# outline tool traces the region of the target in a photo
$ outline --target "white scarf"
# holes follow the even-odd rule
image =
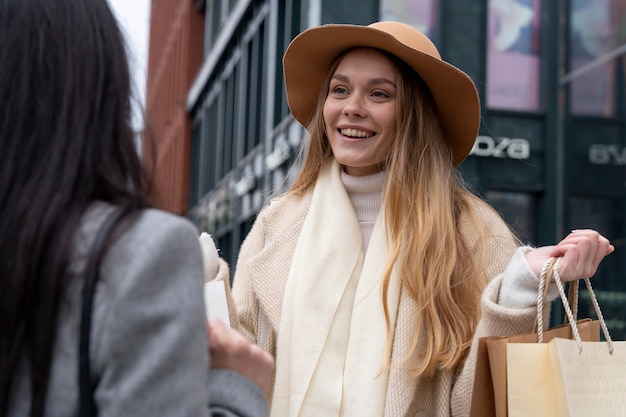
[[[277,369],[271,413],[272,417],[331,417],[339,416],[378,417],[383,416],[389,371],[382,366],[389,364],[389,357],[384,357],[387,335],[381,296],[382,290],[381,279],[388,256],[383,210],[379,213],[365,258],[361,248],[361,231],[351,203],[340,178],[341,166],[334,160],[321,171],[314,190],[311,206],[303,225],[293,258],[286,286],[277,345]],[[394,272],[388,290],[388,304],[392,330],[395,326],[401,282]]]

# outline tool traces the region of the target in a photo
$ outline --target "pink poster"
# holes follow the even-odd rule
[[[489,108],[526,111],[539,111],[541,106],[539,94],[540,72],[540,0],[489,0],[488,26],[486,103]]]
[[[381,0],[381,20],[390,20],[402,22],[410,25],[418,29],[428,36],[437,45],[437,35],[435,29],[435,19],[436,15],[435,8],[435,4],[438,0]]]
[[[573,0],[571,4],[570,29],[570,109],[573,114],[609,117],[615,113],[615,97],[614,86],[616,63],[614,58],[609,59],[612,50],[616,48],[620,42],[618,35],[614,29],[614,19],[625,17],[613,12],[611,5],[620,1],[602,0]]]

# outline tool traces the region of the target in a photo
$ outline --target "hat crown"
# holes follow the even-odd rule
[[[441,61],[441,57],[439,51],[429,38],[420,31],[411,26],[403,23],[392,21],[383,21],[370,24],[368,27],[379,30],[388,34],[395,38],[400,43],[407,47],[419,52],[426,54]]]

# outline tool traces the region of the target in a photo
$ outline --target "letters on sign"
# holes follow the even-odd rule
[[[488,136],[478,136],[470,154],[481,157],[509,158],[512,159],[528,159],[530,154],[530,145],[528,140],[520,138],[511,138],[501,137],[496,139]]]
[[[589,147],[589,152],[588,157],[590,163],[598,165],[626,165],[626,147],[621,148],[617,145],[612,145],[594,144]]]
[[[528,159],[530,155],[530,145],[528,139],[518,138],[511,138],[501,137],[495,138],[488,136],[478,136],[470,153],[470,155],[481,157],[487,157],[517,159]],[[591,164],[600,165],[611,165],[626,166],[626,148],[619,145],[594,144],[589,147],[588,154],[588,159]]]

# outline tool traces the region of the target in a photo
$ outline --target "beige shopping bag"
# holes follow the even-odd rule
[[[560,417],[557,413],[557,402],[555,396],[554,378],[550,361],[549,344],[529,343],[509,344],[507,348],[507,389],[508,417]]]
[[[576,340],[555,339],[549,343],[550,362],[555,385],[555,392],[557,415],[572,417],[621,417],[626,416],[626,342],[620,341],[612,342],[610,348],[608,342],[581,342],[579,346]]]
[[[506,344],[508,417],[622,417],[626,415],[626,342],[612,342],[589,280],[584,279],[606,340],[603,342],[583,341],[559,278],[557,262],[554,266],[553,274],[572,330],[573,339],[555,338],[546,343],[522,343]]]
[[[475,379],[474,386],[471,417],[507,417],[507,393],[508,389],[507,374],[507,349],[509,345],[525,344],[538,345],[538,332],[508,337],[487,337],[482,341],[485,345],[487,357],[482,359],[478,358],[477,367],[485,367],[478,362],[485,362],[489,368],[490,386],[483,382],[481,389],[479,380]],[[600,341],[600,322],[588,318],[578,321],[579,332],[583,340],[592,341]],[[572,338],[572,330],[570,325],[562,325],[543,331],[543,340],[547,342],[555,338],[561,338],[568,339]],[[481,354],[479,345],[479,356]],[[489,406],[490,402],[494,405]],[[477,370],[477,379],[479,375]]]
[[[491,336],[480,339],[478,343],[476,366],[471,405],[470,417],[507,417],[508,413],[507,396],[507,344],[531,344],[536,345],[539,339],[539,333],[536,331],[528,334],[505,337]],[[578,321],[577,326],[581,339],[585,341],[600,341],[600,322],[587,318]],[[542,331],[542,341],[547,342],[555,338],[573,339],[572,329],[569,324],[565,324]],[[547,264],[543,271],[541,279],[543,284],[538,295],[538,303],[544,303],[547,287],[546,282],[551,279],[551,264]],[[568,303],[577,306],[577,286],[571,286]],[[541,321],[543,327],[542,320],[538,319],[537,327]]]
[[[612,354],[606,342],[581,342],[581,351],[576,340],[556,338],[546,344],[511,344],[507,346],[508,364],[508,399],[509,417],[624,417],[626,413],[626,342],[613,342]]]

